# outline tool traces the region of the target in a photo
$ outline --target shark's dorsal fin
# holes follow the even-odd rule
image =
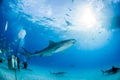
[[[55,42],[51,40],[49,41],[49,45],[53,45],[57,42]]]

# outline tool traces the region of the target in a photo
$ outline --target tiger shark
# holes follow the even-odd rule
[[[104,71],[102,69],[102,73],[108,75],[115,74],[119,72],[120,72],[120,68],[118,67],[112,66],[112,68],[108,70]]]
[[[27,50],[23,47],[21,48],[25,51],[24,52],[28,54],[29,58],[32,56],[38,56],[42,57],[46,56],[50,56],[56,53],[61,52],[67,49],[73,45],[76,41],[75,39],[69,39],[67,40],[61,41],[59,42],[49,41],[49,45],[45,48],[42,50],[31,53],[31,52]]]

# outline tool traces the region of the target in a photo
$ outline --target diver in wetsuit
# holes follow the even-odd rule
[[[19,72],[20,70],[20,61],[19,57],[15,55],[17,62],[17,68]]]
[[[23,68],[21,68],[29,71],[33,71],[30,69],[28,69],[28,65],[27,61],[24,61],[23,64]]]
[[[27,62],[23,62],[23,69],[27,69],[28,65]]]
[[[20,61],[19,57],[17,57],[18,67],[18,71],[20,71]]]

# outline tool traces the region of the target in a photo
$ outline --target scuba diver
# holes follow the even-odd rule
[[[0,57],[0,63],[4,62],[3,61],[2,57],[1,59]]]
[[[25,61],[21,64],[23,64],[22,70],[23,69],[31,71],[33,70],[29,69],[28,70],[28,65],[27,61]]]
[[[23,69],[27,69],[28,65],[26,61],[24,61],[23,64]]]
[[[20,61],[19,57],[18,57],[15,55],[10,55],[12,56],[8,56],[8,68],[11,69],[15,69],[19,71],[20,71]]]
[[[20,61],[19,57],[15,55],[16,60],[17,64],[17,68],[19,72],[20,70]]]

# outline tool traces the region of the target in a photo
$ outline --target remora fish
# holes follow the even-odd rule
[[[50,56],[54,54],[62,51],[72,46],[76,41],[75,39],[68,39],[70,40],[59,41],[61,42],[56,42],[50,41],[48,47],[45,48],[45,49],[38,51],[32,53],[27,50],[26,49],[22,47],[25,52],[26,53],[27,53],[29,57],[32,56],[40,56],[41,57],[46,56]]]

